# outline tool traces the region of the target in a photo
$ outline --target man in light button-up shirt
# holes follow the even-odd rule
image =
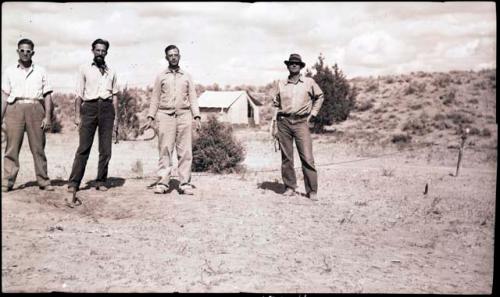
[[[179,50],[175,45],[168,45],[165,50],[166,58],[169,64],[168,68],[160,73],[155,80],[151,102],[148,115],[148,121],[143,128],[150,128],[155,118],[158,123],[159,168],[158,171],[159,180],[154,192],[158,194],[163,194],[169,192],[169,184],[171,173],[173,169],[172,162],[173,150],[176,148],[178,160],[178,173],[180,182],[179,191],[182,194],[194,195],[193,186],[191,182],[192,148],[192,119],[195,118],[198,131],[201,127],[200,118],[200,114],[195,87],[190,75],[183,70],[179,66],[180,55]]]
[[[301,69],[306,67],[299,54],[291,54],[289,60],[284,61],[289,71],[289,76],[285,79],[278,82],[276,89],[276,95],[273,101],[274,106],[278,109],[275,121],[277,127],[274,131],[275,135],[279,140],[282,158],[282,164],[281,168],[283,181],[285,185],[285,196],[294,196],[297,185],[297,181],[294,168],[294,162],[293,143],[294,139],[301,161],[305,187],[307,197],[314,201],[317,201],[318,179],[313,157],[312,144],[312,140],[307,122],[317,116],[324,100],[322,91],[315,81],[309,77],[303,77],[300,73]]]
[[[73,192],[78,190],[84,175],[86,166],[90,153],[95,133],[98,128],[99,146],[99,159],[97,176],[96,181],[96,189],[104,191],[108,189],[107,185],[108,167],[111,157],[112,139],[113,131],[116,131],[118,127],[118,99],[117,95],[118,91],[116,73],[106,64],[104,59],[107,54],[109,47],[109,41],[98,39],[92,43],[92,52],[94,56],[93,62],[81,66],[79,70],[77,80],[75,110],[76,110],[75,123],[79,128],[79,145],[75,155],[71,173],[69,179],[68,191]]]
[[[6,131],[6,148],[4,160],[4,173],[2,179],[2,191],[7,192],[12,190],[19,171],[19,155],[25,131],[26,131],[35,166],[36,179],[40,189],[53,191],[47,171],[47,159],[44,151],[46,139],[44,131],[51,129],[52,89],[48,81],[47,74],[43,67],[34,64],[31,59],[34,54],[34,43],[28,39],[20,39],[17,50],[19,57],[18,64],[7,69],[2,78],[2,125],[5,119]]]

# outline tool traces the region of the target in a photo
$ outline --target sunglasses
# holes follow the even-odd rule
[[[300,66],[301,64],[302,63],[294,62],[289,62],[288,65],[290,66],[295,65]]]
[[[32,50],[18,49],[18,51],[24,54],[24,53],[29,54],[30,54],[34,51]]]

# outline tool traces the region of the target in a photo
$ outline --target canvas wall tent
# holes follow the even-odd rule
[[[202,120],[205,121],[209,115],[215,115],[219,121],[234,124],[240,124],[253,126],[260,124],[259,107],[263,104],[246,92],[247,91],[205,91],[198,99]]]

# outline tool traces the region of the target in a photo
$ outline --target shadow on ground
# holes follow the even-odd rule
[[[278,194],[283,194],[285,191],[285,185],[278,182],[272,182],[264,181],[266,182],[258,183],[257,186],[260,189],[269,190],[273,191]]]
[[[125,183],[125,179],[121,178],[114,177],[110,177],[107,179],[107,183],[106,181],[105,186],[109,188],[122,187]],[[94,180],[90,181],[85,185],[85,187],[79,189],[80,191],[89,189],[94,188],[97,186],[97,182]]]

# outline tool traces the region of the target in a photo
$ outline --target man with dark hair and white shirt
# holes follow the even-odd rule
[[[78,73],[75,108],[76,110],[75,123],[79,128],[79,145],[75,155],[71,173],[69,179],[68,192],[74,192],[78,190],[83,177],[93,142],[96,130],[98,129],[99,145],[99,154],[98,169],[96,181],[96,189],[102,191],[107,191],[108,164],[111,158],[112,138],[113,134],[118,128],[118,89],[116,72],[107,65],[104,60],[109,50],[109,42],[102,39],[96,39],[92,44],[93,61],[81,66]]]
[[[47,159],[44,151],[46,142],[45,132],[51,128],[51,119],[52,101],[51,94],[53,90],[49,83],[45,69],[37,64],[33,63],[32,58],[35,53],[33,40],[28,39],[20,39],[17,51],[19,58],[17,65],[11,67],[6,70],[2,78],[2,124],[5,120],[6,130],[6,149],[4,159],[4,171],[2,179],[2,192],[7,192],[12,190],[19,171],[19,155],[22,145],[25,131],[27,132],[28,140],[33,157],[37,182],[41,190],[53,191],[54,189],[50,184],[47,168]]]

